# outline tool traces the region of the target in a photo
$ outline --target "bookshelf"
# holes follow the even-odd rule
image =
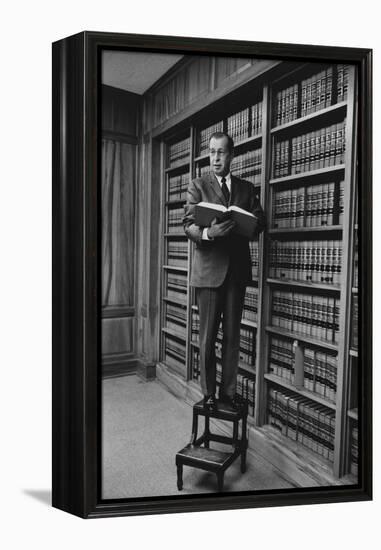
[[[349,320],[355,319],[358,295],[356,234],[358,225],[356,216],[355,145],[356,96],[354,66],[309,64],[291,68],[286,64],[245,84],[234,99],[228,94],[167,132],[162,138],[165,144],[165,167],[163,175],[163,237],[161,321],[161,362],[192,385],[199,380],[197,308],[192,290],[188,287],[193,245],[183,235],[181,220],[189,179],[209,172],[208,142],[212,132],[222,130],[231,134],[235,142],[235,156],[231,169],[234,174],[251,182],[256,188],[267,217],[267,229],[250,247],[252,262],[252,282],[247,288],[241,328],[241,349],[236,392],[248,400],[251,425],[270,433],[275,430],[285,444],[308,449],[337,478],[350,474],[356,477],[357,427],[357,350],[352,336],[358,333]],[[219,331],[216,347],[217,363],[220,357],[222,335]],[[219,384],[221,365],[217,364],[217,380]]]

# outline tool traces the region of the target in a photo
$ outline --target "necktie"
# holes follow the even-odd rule
[[[222,185],[221,188],[224,196],[227,203],[229,203],[230,195],[228,187],[226,183],[226,178],[222,176],[221,181]]]

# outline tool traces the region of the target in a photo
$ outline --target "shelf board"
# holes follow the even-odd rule
[[[328,400],[322,397],[317,394],[301,388],[297,388],[289,382],[282,378],[275,375],[269,373],[265,373],[264,378],[268,381],[274,383],[295,393],[327,407],[331,409],[336,410],[336,406],[334,402]]]
[[[253,328],[257,328],[257,322],[247,319],[243,318],[241,320],[241,324],[242,324],[249,327]]]
[[[349,355],[353,357],[356,357],[357,359],[358,355],[358,350],[353,349],[351,348],[349,352]]]
[[[336,292],[336,293],[341,291],[341,287],[336,285],[318,284],[320,283],[298,281],[290,279],[267,278],[266,280],[268,284],[273,284],[285,286],[295,286],[309,289],[313,289],[329,291]]]
[[[185,236],[185,233],[174,233],[166,232],[168,233],[164,233],[164,237],[184,238],[188,238],[186,234]]]
[[[357,421],[358,419],[358,408],[354,408],[347,411],[347,416]]]
[[[255,368],[255,366],[248,365],[247,363],[240,361],[239,361],[238,365],[241,370],[247,372],[247,373],[252,375],[256,375]],[[196,341],[191,341],[190,343],[192,347],[195,347],[196,349],[200,349],[199,343],[195,342]],[[220,354],[216,349],[216,358],[220,360],[221,360],[221,356]]]
[[[203,153],[203,154],[198,156],[194,158],[194,162],[201,162],[201,161],[209,159],[209,154],[207,153]]]
[[[177,164],[173,166],[169,166],[169,167],[165,169],[165,173],[169,173],[179,171],[185,170],[185,168],[188,168],[189,170],[190,164],[189,158],[188,160],[181,163]]]
[[[287,337],[294,340],[299,340],[321,348],[328,349],[334,351],[338,351],[338,345],[334,343],[317,339],[300,333],[292,332],[282,328],[271,326],[266,326],[266,331],[275,334]]]
[[[182,340],[185,341],[186,339],[186,333],[176,331],[172,329],[164,327],[162,327],[162,330],[164,333]]]
[[[175,200],[171,200],[165,201],[165,205],[167,206],[182,205],[186,202],[186,199],[173,199]]]
[[[301,117],[292,121],[275,127],[270,130],[270,134],[275,134],[289,129],[298,128],[306,124],[312,120],[323,117],[328,114],[334,112],[338,112],[342,110],[346,110],[347,106],[347,102],[343,101],[330,106],[323,109],[321,109],[303,117]]]
[[[167,265],[163,265],[163,269],[170,270],[178,271],[181,272],[186,273],[188,272],[188,268],[181,267],[179,266]]]
[[[182,301],[177,299],[168,297],[169,296],[164,296],[163,299],[163,301],[172,303],[178,305],[180,305],[184,307],[187,307],[187,303],[186,301]]]
[[[185,358],[172,350],[164,350],[166,354],[173,357],[179,361],[185,363]]]
[[[258,144],[261,142],[262,138],[262,133],[244,139],[234,143],[234,149],[235,151],[247,145],[258,143]]]
[[[299,233],[336,232],[342,231],[343,229],[342,225],[332,225],[328,226],[321,226],[305,227],[275,228],[269,229],[268,234],[281,234],[294,233],[299,234]]]
[[[339,164],[337,165],[331,166],[323,168],[317,170],[302,172],[303,173],[294,174],[277,178],[270,179],[269,184],[273,185],[276,184],[283,184],[291,182],[319,176],[327,174],[327,175],[345,170],[345,164]]]
[[[179,325],[180,332],[184,331],[185,334],[186,332],[186,320],[180,318],[167,313],[166,312],[165,319],[167,321],[169,321]],[[169,327],[163,327],[166,328],[171,328]]]

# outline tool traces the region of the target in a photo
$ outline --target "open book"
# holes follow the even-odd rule
[[[201,227],[209,227],[213,219],[216,218],[220,222],[230,219],[235,222],[234,232],[239,234],[248,238],[252,237],[257,224],[257,218],[251,213],[237,206],[233,205],[227,208],[225,206],[218,204],[206,202],[201,202],[196,205],[194,210],[195,214],[195,224]]]

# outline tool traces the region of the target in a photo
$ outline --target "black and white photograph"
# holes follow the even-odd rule
[[[260,548],[268,550],[373,550],[379,537],[381,478],[376,471],[381,459],[379,376],[381,301],[380,275],[381,193],[379,178],[380,111],[378,102],[381,67],[381,36],[376,3],[369,0],[308,3],[298,0],[216,2],[160,0],[95,2],[67,0],[64,4],[20,1],[2,9],[2,197],[1,204],[2,358],[1,546],[7,550],[86,548],[100,550],[123,546],[172,550]]]
[[[212,494],[219,498],[231,494],[358,486],[359,464],[361,373],[359,328],[359,246],[358,139],[359,115],[357,66],[344,62],[295,61],[233,55],[182,54],[103,48],[101,56],[99,159],[100,180],[101,378],[101,497],[102,501]]]

